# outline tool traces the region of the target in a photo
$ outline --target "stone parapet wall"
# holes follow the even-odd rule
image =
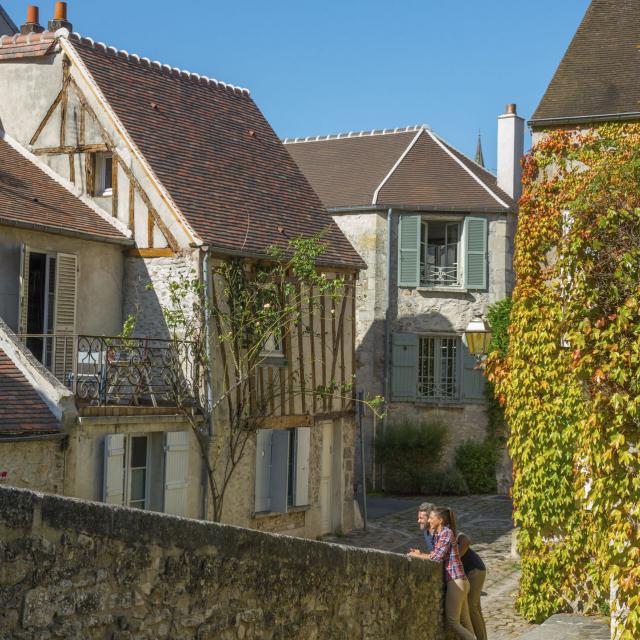
[[[11,488],[0,488],[0,638],[28,640],[39,638],[128,639],[150,638],[247,639],[303,638],[309,640],[353,638],[374,639],[438,640],[445,637],[442,618],[442,574],[440,565],[384,552],[368,551],[77,500]]]

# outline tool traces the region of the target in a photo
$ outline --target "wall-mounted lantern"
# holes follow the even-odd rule
[[[490,346],[492,335],[489,325],[478,315],[468,325],[464,332],[464,336],[469,352],[479,360],[488,353]]]

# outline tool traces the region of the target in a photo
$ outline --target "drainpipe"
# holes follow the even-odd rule
[[[385,400],[385,415],[382,419],[382,428],[383,434],[386,430],[387,422],[387,411],[389,403],[389,394],[390,386],[389,382],[390,348],[390,307],[392,272],[392,229],[393,209],[389,208],[387,212],[387,237],[386,242],[387,264],[385,301],[384,330],[384,349],[383,372],[383,396]]]
[[[209,306],[213,298],[212,292],[213,282],[212,284],[210,257],[210,247],[204,247],[204,255],[202,265],[202,275],[206,298],[206,303],[204,311],[205,333],[208,367],[205,380],[207,401],[210,408],[213,404],[213,359],[212,336],[211,319],[209,310]],[[203,519],[208,520],[208,498],[209,486],[207,468],[203,460]],[[208,442],[207,451],[209,451],[210,446],[214,433],[214,418],[213,411],[209,411],[207,428]]]

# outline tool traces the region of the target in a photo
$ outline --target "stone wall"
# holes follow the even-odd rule
[[[296,638],[331,640],[340,638],[432,640],[444,638],[441,607],[442,581],[441,565],[394,554],[349,548],[220,525],[0,487],[0,638],[28,640],[46,638],[108,638],[116,640],[139,638],[255,639]]]
[[[5,438],[0,439],[0,473],[6,472],[6,482],[14,486],[52,493],[62,493],[64,477],[64,461],[63,442],[62,438],[57,437],[52,439],[30,440],[24,439],[20,442],[16,439],[9,440]]]

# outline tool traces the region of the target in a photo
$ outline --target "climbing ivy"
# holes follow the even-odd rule
[[[510,429],[509,447],[514,463],[514,518],[521,529],[519,547],[522,558],[522,577],[517,604],[524,617],[538,621],[558,611],[602,612],[610,597],[616,640],[640,639],[640,188],[640,124],[601,124],[587,131],[550,131],[532,150],[524,162],[524,191],[521,202],[515,256],[516,282],[510,319],[510,338],[508,354],[493,353],[487,361],[487,371],[503,404]]]

